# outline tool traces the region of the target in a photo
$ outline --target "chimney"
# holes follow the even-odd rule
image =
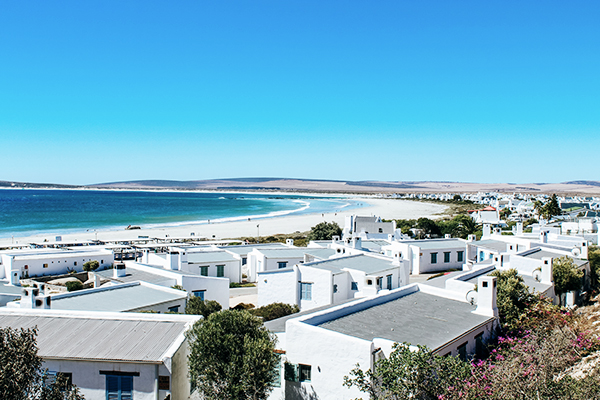
[[[124,263],[115,263],[113,267],[113,278],[117,279],[126,275],[126,267]]]
[[[580,257],[583,259],[588,259],[588,250],[587,241],[584,241],[581,246],[581,250]]]
[[[338,235],[333,235],[332,238],[332,243],[335,243],[340,240],[340,236]]]
[[[451,234],[445,234],[444,237],[446,239],[451,239]]]
[[[49,295],[44,295],[44,285],[40,284],[34,283],[32,287],[23,288],[21,296],[20,305],[21,308],[36,309],[51,309],[51,299]]]
[[[362,249],[362,241],[361,237],[354,237],[352,240],[352,248],[357,249]]]
[[[491,234],[491,229],[490,224],[484,224],[483,227],[483,231],[482,238],[489,238],[489,237]]]
[[[494,228],[493,229],[493,234],[495,235],[499,235],[503,234],[501,232],[501,228],[497,227],[496,227]]]
[[[294,246],[294,239],[286,239],[286,245],[292,247]]]
[[[477,307],[474,313],[477,314],[492,317],[498,317],[498,310],[496,302],[497,290],[497,278],[492,276],[484,276],[478,278]]]
[[[472,234],[470,235],[468,235],[467,241],[470,242],[476,241],[476,235]]]
[[[101,283],[101,281],[100,276],[93,272],[89,272],[88,275],[92,275],[90,277],[93,281],[93,287],[95,288],[100,287]]]
[[[540,242],[543,243],[547,243],[547,238],[548,232],[544,231],[540,231]]]
[[[540,282],[543,284],[551,285],[553,281],[553,259],[550,257],[542,257],[541,262],[542,260],[541,271]]]
[[[507,243],[507,247],[506,252],[510,254],[516,254],[517,252],[518,247],[517,243]]]
[[[520,236],[521,235],[523,234],[523,222],[517,222],[516,225],[516,235]]]

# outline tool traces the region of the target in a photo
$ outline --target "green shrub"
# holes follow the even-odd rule
[[[83,289],[83,285],[82,282],[78,281],[68,281],[70,282],[66,282],[65,285],[66,286],[68,291],[71,292]]]
[[[94,261],[89,261],[84,263],[83,266],[83,270],[86,271],[93,271],[99,268],[100,265],[98,261],[96,260],[92,260]]]

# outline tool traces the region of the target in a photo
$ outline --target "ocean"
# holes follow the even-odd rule
[[[280,215],[292,214],[333,212],[363,206],[360,202],[350,198],[304,196],[267,193],[263,194],[202,192],[99,190],[49,190],[8,189],[0,191],[0,238],[49,233],[61,233],[66,234],[94,230],[122,229],[130,225],[148,228],[163,226],[172,226],[196,223],[212,223],[250,218],[267,218]]]

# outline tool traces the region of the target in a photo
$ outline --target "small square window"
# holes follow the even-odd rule
[[[358,290],[358,286],[357,282],[351,282],[351,290],[356,291]]]
[[[288,262],[286,261],[282,262],[278,262],[278,268],[280,269],[287,268],[287,266]]]
[[[488,287],[488,283],[485,281],[483,282],[482,283],[483,288],[484,287]]]
[[[224,265],[217,265],[217,277],[224,277]]]
[[[301,300],[312,300],[312,283],[301,283]]]
[[[169,312],[171,312],[178,313],[179,311],[180,306],[173,306],[168,308]]]
[[[308,365],[299,364],[300,379],[300,383],[301,382],[311,381],[311,367],[312,366]]]
[[[204,301],[205,297],[205,290],[199,290],[197,291],[193,291],[192,293],[194,297],[198,297],[202,300]]]
[[[437,252],[433,253],[430,253],[431,259],[431,264],[433,264],[437,263]]]

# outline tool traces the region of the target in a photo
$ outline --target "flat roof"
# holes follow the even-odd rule
[[[256,249],[259,251],[267,258],[303,258],[305,254],[310,253],[307,248],[287,248],[283,249]],[[315,250],[320,250],[318,249],[312,249]]]
[[[187,256],[188,260],[188,264],[195,264],[210,263],[221,262],[240,261],[229,253],[225,251],[212,251],[190,252],[188,250]]]
[[[289,248],[285,244],[281,243],[271,243],[267,244],[253,244],[245,245],[219,246],[219,249],[234,253],[240,255],[244,255],[250,252],[255,249],[259,249],[260,250],[269,248],[276,249],[285,248]]]
[[[367,255],[362,254],[358,255],[355,255],[330,259],[303,264],[305,266],[325,269],[333,271],[335,270],[350,269],[361,271],[367,274],[371,274],[398,267],[393,265],[392,260],[385,259],[374,257]]]
[[[112,280],[125,283],[131,282],[140,281],[157,284],[174,279],[165,276],[153,273],[132,268],[126,268],[126,272],[125,276],[116,278],[113,277],[113,270],[111,269],[99,271],[95,272],[98,276]]]
[[[473,242],[470,244],[474,245],[478,247],[482,247],[486,249],[493,250],[499,252],[506,252],[507,250],[507,243],[502,241],[487,239],[489,240],[482,240]]]
[[[466,242],[462,241],[458,239],[431,239],[429,240],[421,240],[401,241],[403,243],[411,245],[415,245],[423,249],[431,249],[458,248],[466,248]]]
[[[286,324],[287,320],[309,314],[343,304],[353,301],[361,300],[360,299],[356,299],[348,299],[338,303],[334,304],[330,304],[323,306],[307,310],[292,314],[269,321],[264,322],[265,328],[271,332],[275,333],[280,332],[285,332]]]
[[[376,306],[319,324],[322,328],[370,341],[376,338],[382,338],[401,343],[405,342],[415,345],[423,345],[433,350],[437,349],[454,340],[465,333],[493,319],[489,317],[472,313],[476,308],[468,303],[447,299],[418,291]]]
[[[187,298],[187,292],[166,288],[141,284],[131,283],[100,287],[104,290],[92,289],[86,289],[56,296],[52,296],[52,309],[63,310],[111,311],[118,312],[125,312],[147,307],[166,302],[179,300]]]
[[[160,314],[139,314],[131,313],[119,315],[118,313],[74,313],[70,315],[52,310],[36,310],[2,309],[0,313],[0,328],[10,327],[14,329],[38,327],[38,334],[36,339],[39,356],[46,359],[79,359],[105,361],[162,363],[164,356],[170,356],[169,351],[172,345],[181,339],[182,335],[193,322],[200,318],[192,316],[175,316]]]

